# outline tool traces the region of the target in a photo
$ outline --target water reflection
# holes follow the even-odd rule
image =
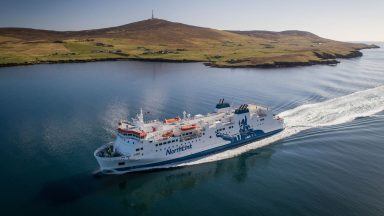
[[[191,166],[163,170],[149,171],[115,176],[113,175],[92,175],[85,173],[56,181],[46,183],[40,191],[36,200],[55,206],[75,202],[80,199],[95,193],[118,190],[118,197],[128,208],[132,208],[141,211],[145,209],[149,209],[153,204],[170,196],[179,191],[188,190],[205,183],[213,180],[215,181],[221,178],[229,177],[235,182],[242,184],[247,178],[249,169],[256,169],[260,166],[265,166],[274,151],[269,147],[263,149],[259,149],[249,152],[238,157],[214,163],[209,163]]]

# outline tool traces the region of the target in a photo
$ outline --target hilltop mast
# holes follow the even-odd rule
[[[152,14],[151,19],[154,19],[154,15],[153,10],[152,8]]]

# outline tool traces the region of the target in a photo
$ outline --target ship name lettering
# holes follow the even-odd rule
[[[167,149],[166,151],[166,155],[169,155],[180,152],[190,149],[192,149],[192,144],[188,144],[190,145],[179,146],[178,148],[172,149]]]

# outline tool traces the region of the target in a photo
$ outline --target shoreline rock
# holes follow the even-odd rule
[[[284,68],[297,67],[304,66],[323,65],[335,65],[341,62],[334,60],[320,60],[322,61],[318,61],[298,62],[281,62],[277,61],[272,63],[263,64],[251,65],[252,64],[246,65],[220,65],[212,64],[211,62],[203,63],[207,66],[219,68],[261,68],[265,69],[276,68]]]
[[[353,51],[351,51],[351,52],[345,55],[339,54],[335,53],[337,54],[327,53],[313,52],[318,58],[326,60],[333,59],[338,59],[336,58],[343,59],[354,58],[363,56],[363,53],[361,51],[357,50]]]

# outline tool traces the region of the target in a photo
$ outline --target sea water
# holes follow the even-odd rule
[[[210,68],[198,63],[164,63],[128,61],[41,65],[0,68],[0,169],[1,212],[7,214],[71,215],[75,214],[104,215],[108,214],[121,215],[149,214],[166,215],[384,215],[384,117],[382,112],[384,105],[384,49],[364,50],[364,57],[341,61],[338,66],[319,66],[273,69],[228,69]],[[220,97],[233,104],[253,102],[266,105],[285,120],[286,130],[269,138],[198,160],[173,169],[116,176],[95,177],[91,174],[98,168],[92,152],[98,147],[113,140],[117,122],[122,118],[132,118],[142,107],[147,120],[181,116],[183,111],[193,114],[212,112]]]

